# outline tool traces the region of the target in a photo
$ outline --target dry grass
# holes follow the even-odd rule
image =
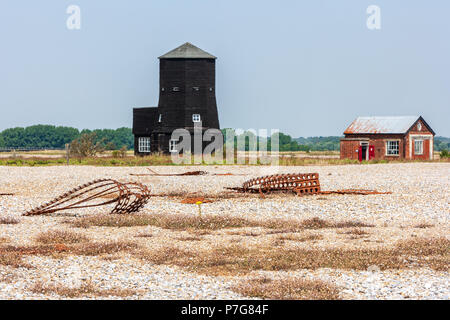
[[[359,228],[355,228],[350,230],[344,231],[340,231],[336,233],[340,234],[353,235],[360,236],[367,235],[371,233]]]
[[[434,225],[425,223],[423,223],[421,224],[415,225],[414,228],[430,228],[434,227]]]
[[[281,270],[312,269],[324,268],[354,270],[367,270],[368,266],[377,265],[381,270],[392,269],[404,269],[412,266],[408,259],[416,260],[420,266],[427,266],[435,270],[448,270],[450,245],[449,240],[441,239],[418,239],[402,242],[391,248],[365,249],[342,249],[338,248],[322,249],[287,248],[281,246],[283,243],[282,239],[277,246],[256,246],[252,247],[235,245],[224,247],[217,247],[202,251],[186,250],[174,247],[168,247],[152,251],[148,250],[141,251],[138,256],[147,261],[158,264],[174,265],[187,268],[197,272],[216,275],[229,274],[244,274],[256,270],[276,271]]]
[[[226,233],[229,235],[234,235],[248,237],[254,237],[259,236],[262,234],[251,231],[230,231]]]
[[[154,237],[154,235],[150,233],[140,233],[134,236],[136,237],[149,238]]]
[[[144,215],[103,215],[91,216],[72,221],[72,225],[76,227],[86,228],[94,226],[105,227],[122,227],[145,226],[149,225],[172,230],[187,230],[191,229],[204,230],[214,230],[226,228],[234,228],[250,226],[255,226],[255,224],[243,218],[227,216],[223,216],[203,215],[200,219],[197,215],[177,214],[173,214],[165,215],[161,214],[149,215]]]
[[[450,240],[443,237],[439,238],[418,238],[399,242],[396,249],[402,254],[406,256],[412,256],[417,258],[420,265],[425,265],[437,271],[449,271],[450,261]]]
[[[336,300],[340,299],[339,295],[339,291],[337,287],[331,284],[318,280],[306,280],[294,278],[279,280],[274,280],[264,277],[242,280],[237,286],[232,288],[232,290],[245,296],[276,300]]]
[[[359,227],[372,227],[373,225],[366,224],[356,221],[346,221],[338,223],[331,223],[316,217],[307,220],[269,219],[261,221],[226,215],[221,216],[215,215],[203,215],[199,218],[197,215],[179,214],[155,214],[153,215],[139,214],[137,215],[96,215],[69,221],[74,227],[87,228],[95,226],[100,227],[124,227],[145,226],[149,225],[165,229],[176,230],[216,230],[229,228],[260,227],[269,229],[288,230],[285,232],[295,232],[299,230],[306,229],[336,228]]]
[[[95,256],[108,254],[112,254],[122,252],[132,252],[139,247],[136,243],[123,241],[111,241],[109,242],[94,242],[82,243],[73,247],[69,249],[69,253],[70,252],[77,255],[91,256]]]
[[[135,215],[96,215],[84,217],[68,221],[66,222],[72,224],[72,226],[80,228],[99,227],[127,227],[144,226],[153,225],[154,216],[148,215],[137,214]]]
[[[5,237],[0,237],[0,244],[8,243],[10,240],[9,238]]]
[[[364,223],[357,221],[346,221],[334,223],[327,221],[317,217],[312,217],[314,218],[306,219],[301,221],[297,220],[277,219],[270,219],[260,223],[258,226],[264,227],[270,229],[285,230],[286,233],[292,232],[296,232],[305,229],[320,229],[337,228],[360,227],[374,227],[374,225]]]
[[[64,254],[69,254],[89,256],[96,256],[126,252],[133,252],[139,247],[135,243],[123,241],[113,241],[109,242],[85,242],[73,244],[62,244],[64,243],[17,246],[9,245],[0,247],[0,264],[6,264],[16,266],[14,265],[20,266],[22,257],[28,255],[45,256],[60,257]]]
[[[28,263],[23,262],[23,256],[20,254],[12,252],[7,252],[5,253],[0,253],[0,265],[13,267],[14,268],[31,268],[31,265],[27,264]]]
[[[195,236],[185,236],[181,237],[177,237],[176,240],[181,241],[201,241],[202,239],[201,237]]]
[[[322,240],[323,238],[323,236],[319,234],[302,235],[296,234],[289,234],[287,235],[281,235],[277,237],[277,241],[278,240],[286,241],[284,240],[299,242],[313,241]]]
[[[81,234],[72,231],[56,230],[45,231],[41,233],[36,237],[36,241],[43,244],[71,244],[85,242],[90,241],[87,237]]]
[[[74,298],[86,296],[95,297],[126,297],[131,296],[136,294],[136,291],[128,289],[115,288],[105,289],[99,289],[93,284],[89,282],[85,283],[78,287],[70,287],[59,284],[46,284],[39,282],[32,287],[30,291],[41,294],[48,295],[57,294],[57,295],[69,298]]]
[[[20,220],[15,218],[6,216],[7,217],[0,217],[0,224],[16,224],[20,223]]]

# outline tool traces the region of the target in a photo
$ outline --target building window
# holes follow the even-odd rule
[[[210,86],[209,91],[212,92],[213,90],[212,86],[211,88]]]
[[[146,153],[150,152],[150,137],[139,137],[138,142],[138,151],[142,153]]]
[[[177,152],[177,145],[178,141],[173,139],[172,138],[169,142],[169,152]]]
[[[200,122],[201,120],[200,114],[193,114],[192,117],[192,121],[195,122]]]
[[[399,141],[397,140],[393,141],[387,141],[386,144],[386,155],[399,155]]]
[[[180,88],[178,87],[174,87],[173,86],[172,91],[176,92],[180,91]]]
[[[164,93],[165,89],[164,86],[163,88],[162,86],[161,91],[163,91]]]
[[[423,153],[423,140],[414,140],[414,154],[417,155],[422,155]]]
[[[194,92],[195,91],[199,91],[201,89],[198,87],[193,87]]]
[[[161,123],[162,121],[162,114],[159,114],[158,122]]]

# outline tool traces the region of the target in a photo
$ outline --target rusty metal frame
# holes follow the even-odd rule
[[[150,196],[150,192],[147,186],[142,184],[133,182],[123,183],[110,179],[98,179],[79,186],[59,196],[51,201],[24,213],[24,216],[48,214],[64,210],[95,207],[116,203],[111,213],[123,214],[137,212],[147,203]],[[111,200],[102,201],[98,199],[112,197]]]

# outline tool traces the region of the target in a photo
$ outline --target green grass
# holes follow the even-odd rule
[[[175,165],[170,155],[162,155],[156,154],[143,157],[129,156],[121,158],[117,158],[110,156],[89,157],[80,159],[76,158],[70,158],[69,165],[109,166],[125,167],[138,166]],[[450,158],[444,158],[437,160],[384,160],[359,161],[350,159],[324,158],[314,157],[313,152],[310,157],[304,157],[304,158],[281,155],[278,164],[281,166],[315,166],[359,164],[361,165],[391,163],[428,162],[449,162]],[[26,157],[18,156],[14,158],[0,158],[0,166],[55,166],[66,165],[66,159],[63,157],[59,158],[39,157]],[[245,158],[245,165],[263,165],[258,161],[255,163],[249,163],[249,158]],[[237,164],[236,158],[233,164],[223,163],[223,165],[229,165]],[[214,163],[211,165],[222,165],[219,163]],[[180,164],[183,166],[192,164]],[[206,163],[201,164],[206,166]]]

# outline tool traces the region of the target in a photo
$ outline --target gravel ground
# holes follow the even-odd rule
[[[14,196],[0,196],[0,217],[8,216],[20,219],[20,224],[0,225],[0,242],[17,245],[32,244],[36,235],[44,230],[69,229],[69,225],[62,223],[65,217],[57,216],[20,217],[22,213],[59,195],[74,187],[97,178],[111,178],[123,181],[138,181],[149,186],[154,195],[142,211],[147,214],[161,213],[168,214],[180,213],[197,215],[196,205],[181,204],[178,195],[189,196],[202,195],[224,198],[201,206],[203,214],[226,214],[262,220],[275,217],[303,220],[307,218],[319,217],[328,221],[356,220],[376,225],[367,236],[353,237],[330,230],[320,230],[323,240],[300,244],[305,246],[358,248],[392,244],[399,240],[415,237],[448,237],[450,229],[450,163],[408,163],[396,164],[290,167],[232,166],[179,167],[164,166],[151,168],[159,173],[178,173],[202,169],[211,173],[234,173],[228,176],[212,176],[142,177],[130,176],[130,173],[149,173],[144,167],[89,167],[85,166],[23,167],[0,167],[0,193],[14,193]],[[68,256],[64,259],[36,256],[26,257],[26,261],[35,267],[31,269],[9,267],[0,265],[0,299],[57,299],[62,297],[54,294],[44,295],[32,293],[29,289],[38,281],[74,286],[87,279],[101,288],[121,287],[136,290],[136,294],[127,299],[245,299],[230,289],[237,277],[217,277],[194,274],[177,267],[156,266],[125,255],[112,260],[95,257]],[[449,273],[423,269],[375,271],[355,271],[326,269],[268,273],[273,278],[291,276],[318,278],[339,285],[343,299],[448,299],[450,294]],[[256,195],[232,197],[222,188],[240,185],[246,179],[268,173],[319,172],[322,190],[331,190],[357,188],[392,192],[392,194],[360,196],[356,195],[327,195],[299,197],[291,195],[269,195],[265,200]],[[178,243],[172,231],[148,226],[115,229],[96,227],[81,231],[93,240],[132,240],[151,247],[169,243]],[[209,246],[232,239],[250,245],[262,240],[258,237],[230,235],[220,229],[215,235],[202,235],[202,241],[195,241],[196,246]],[[77,210],[68,214],[80,215],[109,212],[107,208]],[[137,233],[152,233],[152,238],[136,238]],[[421,224],[429,224],[428,228],[416,228]],[[193,245],[185,241],[179,245]],[[176,236],[187,235],[180,231]]]

